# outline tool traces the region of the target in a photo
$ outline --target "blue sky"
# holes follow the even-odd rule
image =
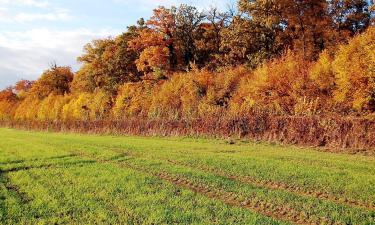
[[[48,68],[51,62],[55,62],[59,65],[70,65],[76,70],[79,66],[76,61],[76,57],[80,55],[85,44],[94,39],[114,36],[125,30],[127,26],[134,24],[140,17],[148,18],[151,14],[153,9],[160,5],[169,6],[184,3],[190,4],[202,9],[207,9],[211,6],[216,6],[220,8],[225,8],[227,4],[233,4],[236,0],[0,0],[0,89],[12,84],[21,79],[37,79],[44,70]]]

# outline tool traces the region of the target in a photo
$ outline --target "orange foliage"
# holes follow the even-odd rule
[[[14,93],[11,87],[2,91],[0,91],[0,120],[8,120],[13,118],[17,104],[18,104],[18,99],[16,95]]]
[[[36,81],[33,85],[30,91],[35,97],[42,99],[47,97],[51,94],[62,95],[66,94],[70,92],[70,83],[72,82],[74,75],[70,67],[59,67],[55,66],[50,69],[46,71],[42,74],[41,78]]]
[[[140,57],[136,62],[138,70],[144,72],[155,71],[155,69],[173,69],[176,65],[176,56],[173,35],[176,29],[176,26],[174,16],[170,10],[163,7],[158,7],[160,8],[155,9],[152,17],[145,23],[150,27],[144,29],[140,31],[138,37],[137,37],[129,42],[129,46],[131,50],[141,51]]]
[[[283,114],[298,114],[295,107],[299,102],[306,103],[306,100],[314,100],[310,94],[311,82],[308,74],[311,63],[300,56],[291,52],[287,52],[284,56],[266,63],[255,70],[252,74],[242,81],[239,89],[233,99],[231,107],[236,111],[250,112],[257,109],[274,113]]]
[[[136,64],[139,71],[154,71],[157,69],[165,70],[169,70],[169,62],[168,60],[169,56],[169,52],[168,48],[160,46],[153,46],[145,49],[141,54],[138,60],[136,60]]]

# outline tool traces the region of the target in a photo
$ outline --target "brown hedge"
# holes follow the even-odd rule
[[[243,139],[255,141],[263,141],[275,143],[290,144],[302,146],[308,146],[319,147],[324,150],[350,152],[363,152],[367,154],[375,155],[375,120],[360,118],[326,117],[310,117],[272,116],[263,115],[259,116],[252,116],[244,118],[224,119],[216,118],[188,120],[166,120],[132,119],[117,121],[81,121],[59,122],[25,121],[2,121],[0,125],[12,128],[34,130],[72,132],[102,134],[129,135],[158,136],[183,136],[206,137]]]

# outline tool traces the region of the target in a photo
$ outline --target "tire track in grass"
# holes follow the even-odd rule
[[[14,193],[21,202],[22,204],[26,204],[33,200],[32,199],[32,198],[27,195],[28,194],[21,192],[20,187],[12,183],[7,174],[20,171],[25,171],[35,169],[41,169],[62,168],[66,168],[72,166],[86,165],[89,164],[96,162],[92,160],[78,160],[80,161],[70,162],[61,162],[49,163],[37,165],[24,165],[19,167],[15,167],[7,169],[1,169],[0,172],[0,179],[7,191],[11,193]]]
[[[76,156],[74,154],[70,154],[68,155],[56,156],[52,157],[42,158],[29,159],[21,160],[16,160],[4,162],[0,162],[0,166],[5,165],[17,164],[33,162],[44,161],[58,159],[58,160],[62,159],[73,158]]]
[[[25,170],[40,169],[60,168],[66,168],[70,166],[81,165],[91,164],[95,162],[95,161],[86,160],[82,160],[80,161],[72,162],[54,163],[48,163],[37,165],[25,165],[17,167],[13,167],[8,169],[4,169],[3,172],[6,173],[16,172]]]
[[[8,197],[14,199],[20,207],[27,205],[34,200],[33,198],[25,192],[22,191],[20,186],[13,183],[10,178],[9,174],[20,171],[24,170],[25,171],[33,169],[43,169],[56,168],[63,165],[61,162],[55,162],[55,164],[50,163],[46,163],[37,165],[22,165],[5,169],[0,167],[0,193],[0,209],[2,214],[0,217],[0,224],[2,223],[6,224],[10,222],[6,222],[9,218],[9,213],[5,202]],[[32,160],[24,160],[12,161],[8,163],[4,163],[1,165],[11,165],[11,166],[20,164],[28,162],[36,162],[40,160],[34,159]],[[63,164],[66,166],[72,166],[76,164],[72,162]],[[64,159],[68,157],[54,157],[48,159]],[[78,163],[89,163],[82,160]]]
[[[26,193],[21,192],[19,187],[11,182],[9,178],[7,177],[5,172],[2,170],[0,170],[0,178],[1,182],[5,188],[7,192],[12,193],[16,196],[16,197],[22,204],[26,204],[32,200]]]
[[[197,169],[201,170],[201,171],[223,177],[243,183],[252,185],[257,187],[269,189],[274,190],[281,190],[289,192],[294,194],[298,196],[311,197],[332,202],[339,204],[345,205],[351,207],[363,209],[369,211],[375,211],[375,203],[367,202],[349,198],[345,197],[340,197],[326,191],[304,190],[304,188],[297,185],[274,181],[261,179],[249,176],[240,176],[229,173],[220,169],[204,165],[200,165],[183,162],[169,159],[169,158],[153,156],[154,159],[158,159],[172,164],[178,166],[183,166],[188,168]],[[120,154],[125,154],[132,157],[137,158],[145,158],[140,155],[133,152],[127,150],[123,150],[115,148],[105,148]]]
[[[316,224],[316,223],[308,219],[307,214],[299,213],[290,208],[286,206],[279,206],[273,205],[261,199],[256,197],[245,199],[238,197],[235,193],[222,190],[206,185],[194,183],[194,182],[184,177],[172,175],[164,171],[160,172],[152,172],[142,169],[142,172],[148,173],[159,178],[160,179],[171,183],[176,186],[188,189],[194,192],[205,196],[209,198],[219,200],[229,205],[237,207],[244,208],[268,217],[287,222],[291,222],[295,224]],[[141,171],[140,167],[137,169]]]
[[[115,160],[98,158],[94,156],[81,152],[80,155],[94,159],[99,163],[111,164],[114,165],[146,174],[168,182],[178,187],[184,188],[212,199],[218,200],[232,206],[237,207],[244,208],[256,213],[282,221],[297,224],[307,225],[308,224],[333,224],[335,223],[326,218],[311,217],[305,211],[298,211],[285,205],[275,205],[256,196],[253,196],[249,198],[241,198],[235,193],[207,185],[197,183],[185,177],[181,176],[173,175],[165,171],[157,171],[144,167],[130,164],[123,161],[117,161],[121,158],[116,158]]]
[[[304,190],[300,186],[269,180],[264,180],[249,176],[240,176],[229,173],[220,169],[202,165],[192,165],[188,163],[174,160],[160,158],[160,160],[165,160],[170,163],[174,165],[188,167],[186,168],[198,169],[204,172],[211,173],[215,175],[220,176],[237,181],[243,183],[249,184],[257,187],[270,189],[275,190],[281,190],[289,192],[299,196],[311,197],[316,198],[321,200],[325,200],[339,204],[342,204],[350,207],[359,208],[369,211],[375,211],[375,207],[373,203],[361,201],[344,197],[340,197],[330,194],[332,193],[321,191]]]

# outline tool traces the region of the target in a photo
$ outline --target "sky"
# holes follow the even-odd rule
[[[127,26],[135,24],[139,18],[149,18],[153,9],[160,5],[166,6],[177,5],[184,3],[192,5],[203,10],[213,6],[224,9],[229,4],[233,4],[234,0],[0,0],[0,90],[22,79],[34,80],[38,78],[43,71],[49,68],[51,64],[55,63],[60,66],[71,66],[75,71],[80,67],[75,58],[82,54],[83,45],[94,39],[113,37],[126,30]]]

